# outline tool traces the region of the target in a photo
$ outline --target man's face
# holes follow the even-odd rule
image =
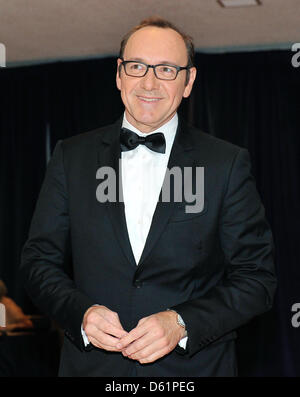
[[[179,71],[176,80],[169,81],[157,79],[154,74],[154,70],[150,68],[144,77],[135,77],[127,76],[122,65],[120,76],[118,72],[116,79],[118,89],[121,91],[121,97],[124,104],[127,120],[138,129],[143,132],[150,132],[160,127],[172,118],[181,102],[182,98],[189,96],[196,76],[196,70],[194,67],[190,69],[190,78],[188,84],[185,84],[187,70]],[[140,61],[151,65],[162,64],[167,64],[179,66],[186,66],[188,57],[186,47],[184,42],[180,35],[175,31],[171,29],[152,27],[145,27],[134,33],[129,39],[126,45],[123,58],[127,61],[131,60]],[[122,60],[118,59],[118,68]]]

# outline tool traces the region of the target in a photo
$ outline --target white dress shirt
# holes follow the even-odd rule
[[[150,134],[161,132],[165,135],[166,149],[165,153],[158,153],[153,151],[142,144],[138,145],[135,149],[121,152],[121,161],[123,196],[128,234],[135,260],[137,266],[141,257],[150,228],[155,209],[158,201],[175,136],[178,124],[178,117],[177,113],[167,123],[150,133],[145,133],[141,132],[129,123],[124,112],[124,115],[122,127],[129,129],[139,135],[145,137]],[[185,349],[187,340],[187,336],[180,340],[179,345]],[[86,336],[83,332],[84,340]]]
[[[150,228],[155,209],[158,201],[166,170],[171,150],[174,140],[178,123],[178,118],[177,114],[163,126],[150,133],[143,133],[138,130],[128,122],[125,113],[122,126],[131,130],[140,136],[145,137],[150,134],[161,132],[164,134],[166,142],[166,149],[165,153],[158,153],[153,151],[142,144],[138,145],[135,149],[121,153],[123,197],[125,209],[126,220],[129,237],[136,263],[138,265]]]

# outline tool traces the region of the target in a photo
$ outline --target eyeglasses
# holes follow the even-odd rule
[[[121,58],[122,60],[121,65],[123,65],[126,75],[133,77],[143,77],[148,73],[149,68],[153,68],[156,78],[163,80],[175,80],[178,74],[182,70],[187,70],[190,68],[189,66],[183,67],[165,64],[149,65],[142,62],[132,61],[125,61]]]

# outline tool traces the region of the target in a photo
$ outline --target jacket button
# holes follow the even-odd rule
[[[143,282],[137,279],[136,281],[135,279],[134,286],[137,288],[141,288],[143,284]]]

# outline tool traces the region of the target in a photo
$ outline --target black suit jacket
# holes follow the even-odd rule
[[[270,309],[276,285],[274,273],[272,235],[251,173],[249,156],[246,150],[202,132],[187,125],[180,119],[168,167],[204,167],[204,209],[199,213],[185,213],[185,202],[158,202],[143,253],[138,266],[135,263],[128,236],[123,202],[100,203],[96,198],[96,189],[101,181],[96,179],[97,168],[105,166],[113,167],[118,172],[120,154],[119,135],[121,122],[58,142],[48,167],[32,221],[29,237],[23,249],[21,269],[31,298],[43,311],[53,317],[65,331],[60,368],[60,376],[233,376],[237,374],[235,348],[236,329],[254,317]],[[176,348],[173,352],[153,363],[142,365],[119,354],[95,348],[84,349],[81,333],[81,324],[85,311],[96,302],[118,313],[123,326],[128,332],[145,316],[171,308],[180,313],[186,324],[188,335],[187,349]]]

